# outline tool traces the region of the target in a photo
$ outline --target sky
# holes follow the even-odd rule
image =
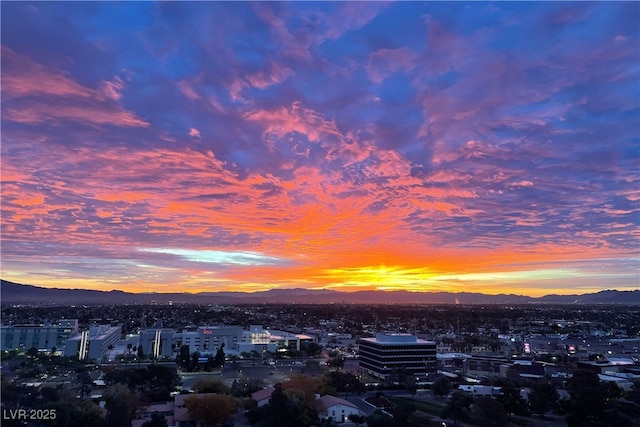
[[[529,295],[580,294],[607,289],[630,290],[640,288],[640,2],[9,2],[1,2],[1,269],[3,279],[37,286],[144,292],[260,291],[277,288],[475,292]]]

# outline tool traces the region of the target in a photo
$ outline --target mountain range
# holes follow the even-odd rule
[[[640,304],[640,290],[627,291],[605,290],[599,292],[579,295],[547,295],[539,298],[510,294],[491,295],[479,293],[459,292],[455,293],[443,292],[373,291],[344,292],[331,290],[285,289],[274,289],[266,291],[249,293],[243,292],[166,293],[131,293],[117,290],[107,291],[72,289],[48,288],[14,283],[1,279],[0,302],[4,304],[64,305],[75,304],[149,304],[154,302],[159,304],[176,303],[209,304],[221,303],[230,304],[265,304],[276,303],[280,304],[293,303],[328,304],[336,303],[357,304],[530,304],[536,303],[553,304]]]

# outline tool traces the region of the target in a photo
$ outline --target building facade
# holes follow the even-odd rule
[[[238,354],[239,350],[239,343],[242,341],[243,331],[242,327],[232,326],[224,327],[212,326],[200,326],[196,331],[183,331],[174,335],[174,340],[175,348],[180,348],[181,345],[188,345],[190,353],[197,351],[203,355],[215,354],[220,347],[224,344],[224,352],[227,354]]]
[[[79,360],[84,360],[88,359],[99,360],[106,356],[109,350],[109,346],[116,346],[120,340],[122,335],[121,326],[101,325],[96,325],[68,339],[65,344],[64,353],[65,356],[77,356]]]
[[[153,359],[166,358],[173,358],[175,349],[174,342],[175,329],[148,329],[140,332],[139,343],[145,356]]]
[[[53,325],[18,325],[4,326],[0,327],[0,340],[1,350],[27,350],[34,347],[40,351],[50,351],[54,348],[60,350],[64,349],[66,341],[72,336],[78,333],[78,319],[64,319]]]
[[[436,365],[436,346],[435,342],[421,340],[410,334],[379,334],[374,338],[362,338],[359,342],[359,366],[364,373],[382,379],[386,379],[393,374],[404,372],[419,377],[424,377],[429,373],[435,371]]]

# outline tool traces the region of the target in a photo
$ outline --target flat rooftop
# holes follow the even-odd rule
[[[361,340],[374,343],[385,345],[410,344],[435,344],[434,342],[422,340],[413,335],[407,334],[377,334],[375,338],[361,338]]]

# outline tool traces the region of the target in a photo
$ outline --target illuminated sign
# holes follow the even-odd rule
[[[210,335],[214,332],[213,331],[212,329],[204,329],[203,328],[202,333],[206,335]]]

